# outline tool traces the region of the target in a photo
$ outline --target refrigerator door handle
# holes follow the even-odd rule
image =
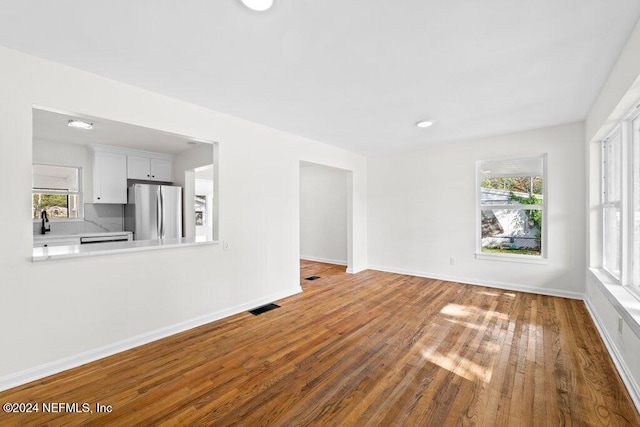
[[[159,186],[157,190],[156,205],[157,227],[157,234],[158,238],[162,238],[161,233],[162,227],[161,229],[162,219],[162,212],[161,195],[161,191]]]
[[[164,197],[164,193],[162,185],[159,189],[160,193],[161,218],[161,224],[160,228],[161,232],[161,238],[164,239],[165,237],[165,214]]]

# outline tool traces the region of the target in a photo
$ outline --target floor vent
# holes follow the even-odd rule
[[[271,303],[254,309],[248,312],[252,314],[256,316],[280,307],[279,305]]]
[[[311,281],[316,280],[320,278],[320,276],[311,276],[304,279],[307,280]]]

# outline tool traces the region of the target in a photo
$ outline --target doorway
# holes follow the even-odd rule
[[[300,162],[300,207],[300,258],[304,260],[315,261],[344,266],[350,271],[352,256],[351,241],[352,219],[352,172],[347,170],[332,167],[308,162]]]

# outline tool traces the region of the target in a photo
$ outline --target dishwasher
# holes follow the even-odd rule
[[[85,236],[80,238],[80,244],[90,244],[101,243],[118,242],[131,241],[131,234],[127,233],[122,234],[113,235],[105,236]]]

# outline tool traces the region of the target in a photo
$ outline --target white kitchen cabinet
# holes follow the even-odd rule
[[[161,157],[153,155],[128,154],[127,157],[127,178],[132,179],[169,182],[172,182],[172,160],[168,157]]]
[[[146,156],[132,155],[127,155],[127,178],[131,179],[150,180],[150,158]]]
[[[116,204],[127,204],[127,156],[123,153],[98,150],[94,150],[93,177],[93,203]]]
[[[172,161],[170,160],[159,158],[153,158],[152,156],[150,163],[151,170],[152,180],[168,182],[172,182]]]

